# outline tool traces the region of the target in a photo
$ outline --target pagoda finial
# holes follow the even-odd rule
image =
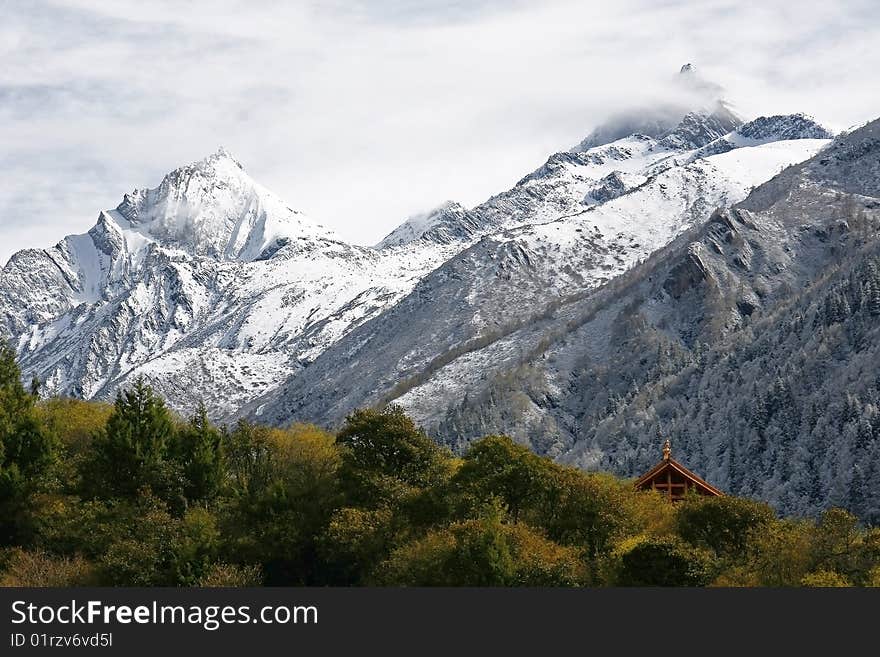
[[[663,461],[667,461],[671,459],[671,444],[669,439],[667,438],[664,443],[663,448]]]

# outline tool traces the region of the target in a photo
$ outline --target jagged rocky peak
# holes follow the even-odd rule
[[[834,136],[832,132],[818,123],[815,119],[802,113],[797,114],[765,116],[757,118],[741,126],[736,132],[743,137],[757,141],[774,140],[805,139],[830,139]]]
[[[222,147],[214,153],[199,161],[179,168],[165,176],[158,187],[151,189],[137,189],[126,195],[115,211],[128,226],[167,246],[181,249],[191,254],[229,260],[255,260],[281,244],[297,238],[337,240],[331,231],[311,221],[253,180],[245,171],[241,163]]]
[[[108,256],[113,257],[117,256],[124,248],[125,243],[121,228],[116,220],[106,211],[101,211],[99,215],[97,222],[88,232],[96,249],[100,252]]]
[[[571,149],[572,152],[582,152],[635,134],[639,134],[666,141],[665,146],[672,148],[692,148],[699,147],[736,128],[743,123],[724,100],[722,87],[702,77],[692,63],[681,66],[679,73],[668,86],[669,93],[667,98],[658,100],[649,106],[637,107],[620,112],[596,128],[578,145]]]
[[[661,137],[661,144],[669,148],[687,150],[701,147],[735,130],[742,125],[742,120],[722,101],[717,101],[712,109],[689,112],[684,116],[676,127]]]
[[[703,77],[694,64],[690,63],[686,63],[680,68],[679,73],[674,79],[674,84],[688,92],[699,94],[703,100],[713,101],[721,99],[723,94],[723,88],[716,83]]]
[[[413,215],[375,246],[380,249],[402,246],[419,240],[428,241],[438,244],[449,244],[455,242],[466,241],[474,236],[479,227],[479,221],[467,208],[454,201],[447,201],[427,212]]]

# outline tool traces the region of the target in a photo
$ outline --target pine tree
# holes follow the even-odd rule
[[[21,520],[21,511],[29,495],[41,485],[43,477],[54,456],[54,444],[38,421],[34,411],[36,397],[27,392],[21,382],[21,374],[14,350],[4,342],[0,342],[0,544],[7,544],[19,537],[24,530]]]
[[[98,497],[133,497],[141,488],[148,487],[168,501],[179,496],[180,477],[167,458],[175,430],[171,416],[164,403],[141,376],[131,389],[119,392],[105,430],[94,438],[94,457],[86,466],[84,482],[89,492]]]
[[[215,498],[219,491],[222,483],[223,459],[221,448],[221,433],[210,423],[204,403],[200,403],[195,413],[186,426],[179,431],[174,440],[172,452],[174,458],[180,466],[185,480],[184,491],[186,498],[190,501],[209,501]]]

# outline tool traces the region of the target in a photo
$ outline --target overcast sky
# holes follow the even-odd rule
[[[745,116],[805,111],[836,130],[880,116],[880,4],[875,0],[775,2],[645,0],[505,2],[494,0],[403,0],[291,2],[260,0],[56,0],[0,0],[0,263],[22,246],[50,246],[66,234],[88,230],[100,209],[115,207],[126,190],[157,186],[164,173],[225,146],[258,181],[354,243],[374,243],[410,215],[452,198],[470,206],[508,187],[554,152],[576,144],[610,111],[663,96],[669,79],[685,62],[693,62],[704,76],[721,84],[738,111]]]

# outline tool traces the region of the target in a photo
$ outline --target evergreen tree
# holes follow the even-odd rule
[[[866,285],[866,293],[865,306],[870,314],[875,317],[880,315],[880,275],[869,278],[869,279]]]
[[[176,506],[181,503],[182,483],[179,470],[168,457],[175,430],[172,418],[163,401],[143,379],[139,378],[131,389],[119,392],[105,429],[96,435],[94,441],[94,457],[85,465],[84,486],[93,496],[102,498],[123,497],[133,498],[142,487],[150,488],[156,495]]]
[[[187,424],[178,431],[173,442],[172,451],[173,458],[180,466],[184,479],[184,494],[190,502],[200,501],[209,502],[217,496],[221,487],[224,467],[221,446],[221,434],[210,422],[205,405],[202,402]]]
[[[14,350],[4,342],[0,342],[0,544],[7,544],[21,537],[26,531],[24,518],[27,497],[41,485],[43,477],[54,456],[54,443],[39,422],[35,412],[35,396],[26,391],[21,381],[21,372],[18,366]]]

